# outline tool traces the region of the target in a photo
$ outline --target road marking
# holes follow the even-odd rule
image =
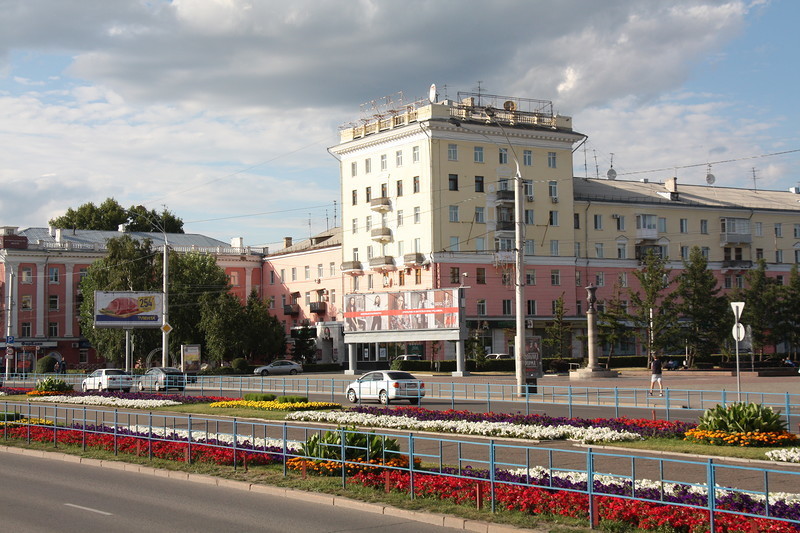
[[[87,507],[77,505],[68,503],[63,504],[67,506],[99,514],[108,516],[112,516],[114,514]]]

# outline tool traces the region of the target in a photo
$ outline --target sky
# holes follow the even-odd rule
[[[553,101],[556,112],[573,117],[573,127],[589,139],[574,155],[575,176],[604,176],[612,163],[620,179],[661,181],[675,175],[681,183],[705,184],[710,165],[716,186],[781,190],[800,185],[800,107],[797,103],[800,3],[793,0],[670,1],[608,0],[301,0],[0,0],[0,226],[41,227],[70,208],[112,197],[123,205],[169,210],[184,220],[186,233],[201,233],[224,241],[243,236],[245,245],[280,248],[283,236],[302,239],[341,223],[338,162],[326,149],[338,143],[338,126],[360,119],[362,104],[389,96],[409,102],[425,98],[433,82],[442,97],[468,91]]]

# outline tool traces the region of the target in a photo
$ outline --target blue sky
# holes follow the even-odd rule
[[[186,230],[226,240],[242,236],[248,245],[278,244],[283,236],[302,238],[327,228],[340,213],[338,163],[325,149],[338,141],[337,126],[358,118],[362,103],[401,91],[409,101],[424,97],[431,82],[452,95],[480,87],[489,93],[553,100],[556,111],[572,116],[576,129],[590,136],[585,148],[575,155],[575,175],[604,175],[612,159],[621,179],[662,180],[675,174],[683,183],[703,183],[709,161],[720,187],[753,187],[752,168],[756,171],[758,189],[787,189],[800,181],[800,141],[796,93],[799,3],[791,0],[672,1],[606,0],[498,0],[490,5],[472,0],[294,0],[180,0],[157,2],[141,0],[0,0],[0,224],[25,227],[42,226],[71,207],[113,196],[124,205],[165,206],[186,221]]]

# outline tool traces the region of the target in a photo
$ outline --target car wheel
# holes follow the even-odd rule
[[[138,390],[141,392],[143,392],[145,389],[144,383],[143,382],[139,382],[138,385]]]
[[[162,390],[161,387],[160,383],[156,382],[155,386],[154,384],[154,389],[156,392],[160,392]]]
[[[295,375],[297,374],[297,370],[295,369],[291,369],[289,373],[291,375]]]
[[[87,387],[86,383],[82,383],[81,388],[83,393],[87,392]]]
[[[387,391],[383,390],[379,393],[379,400],[381,404],[385,405],[389,405],[390,402]]]
[[[101,383],[98,387],[98,392],[103,393],[101,392],[105,392],[105,389]]]
[[[269,374],[270,373],[266,370],[262,370],[260,373],[261,376],[268,376]]]
[[[347,397],[348,401],[352,403],[356,403],[358,400],[355,390],[351,389],[349,389],[347,393]]]
[[[412,397],[414,398],[409,398],[409,401],[411,405],[419,405],[420,401],[420,398],[416,397]]]
[[[132,390],[129,388],[123,388],[122,391],[126,393],[128,393]]]

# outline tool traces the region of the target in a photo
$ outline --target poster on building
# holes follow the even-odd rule
[[[404,291],[400,292],[349,294],[345,296],[345,333],[414,330],[428,330],[455,329],[459,328],[460,320],[458,304],[458,289],[436,289],[432,290]]]
[[[523,356],[523,361],[524,371],[526,379],[534,379],[543,377],[543,373],[541,353],[542,340],[541,336],[532,336],[526,334],[525,341],[525,350]]]
[[[106,291],[94,291],[94,327],[133,328],[157,328],[161,326],[162,320],[163,297],[161,293],[154,292]]]

